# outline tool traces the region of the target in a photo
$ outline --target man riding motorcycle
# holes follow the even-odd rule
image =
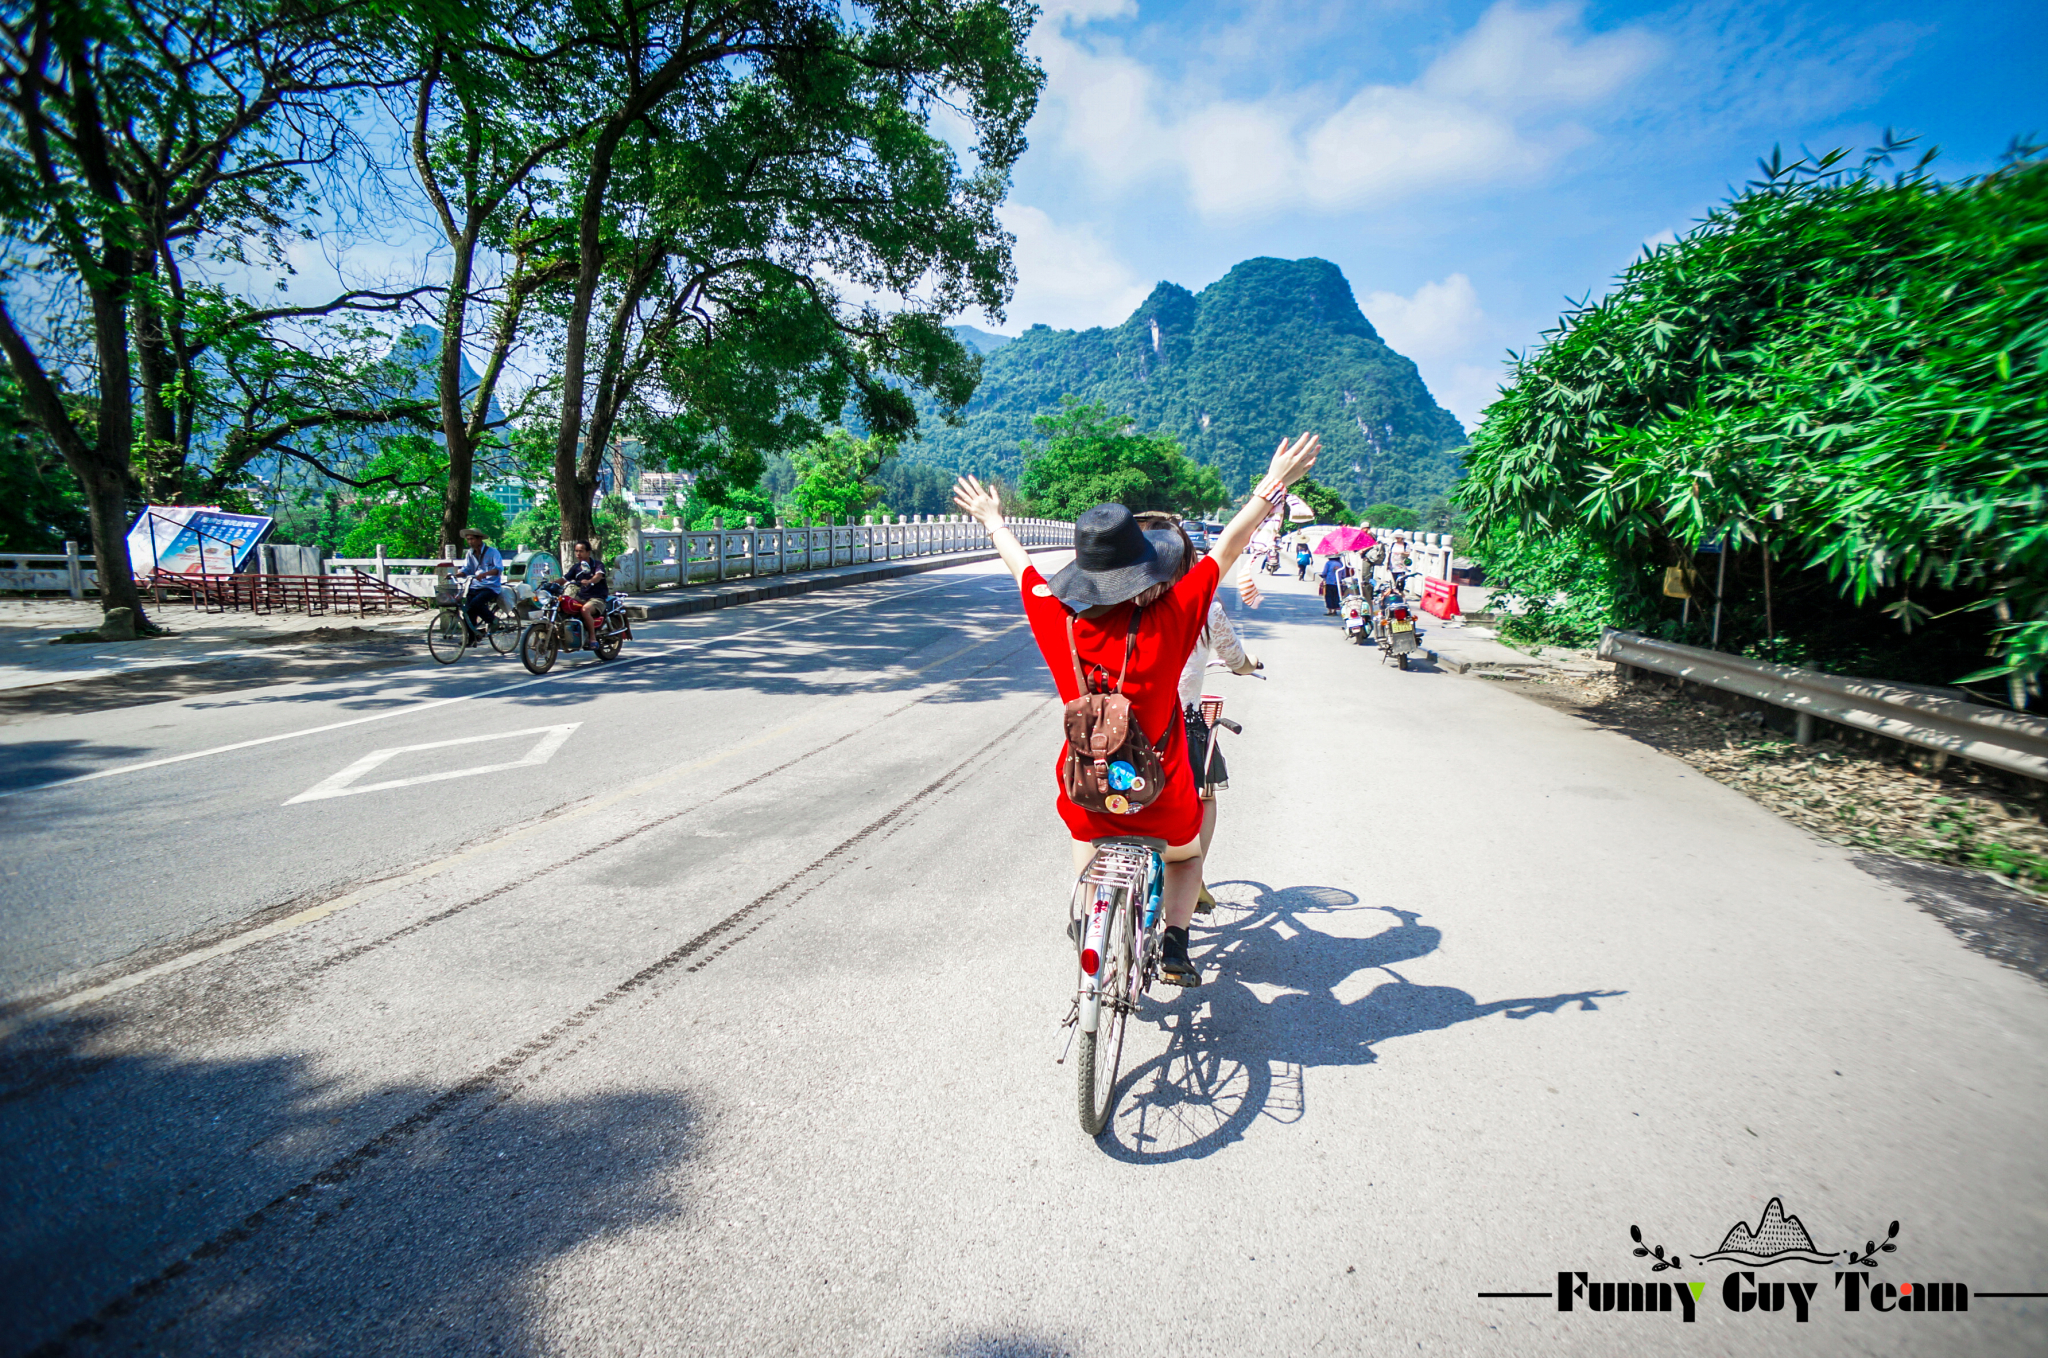
[[[562,617],[581,616],[585,623],[585,646],[593,645],[603,624],[608,587],[608,578],[589,541],[579,540],[572,543],[574,558],[563,574]]]

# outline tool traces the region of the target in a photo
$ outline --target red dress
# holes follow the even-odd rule
[[[1058,811],[1073,837],[1082,840],[1117,835],[1157,837],[1177,846],[1197,838],[1203,816],[1189,764],[1178,693],[1179,676],[1198,639],[1220,576],[1215,562],[1205,556],[1168,593],[1145,607],[1138,635],[1132,639],[1122,692],[1131,699],[1134,717],[1147,739],[1156,742],[1165,735],[1161,756],[1166,780],[1161,795],[1147,807],[1124,815],[1089,811],[1068,800],[1059,781],[1067,753],[1064,742],[1054,769]],[[1032,633],[1064,702],[1078,698],[1065,625],[1070,611],[1054,597],[1037,569],[1028,567],[1021,580],[1022,601]],[[1097,618],[1076,618],[1075,642],[1083,667],[1092,680],[1099,670],[1107,676],[1098,687],[1107,692],[1123,667],[1132,606],[1125,603]]]

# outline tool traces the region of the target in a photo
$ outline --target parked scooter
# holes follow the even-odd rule
[[[1389,657],[1394,659],[1399,669],[1406,671],[1409,667],[1409,658],[1420,646],[1422,635],[1417,612],[1402,590],[1410,571],[1395,571],[1387,585],[1378,590],[1372,606],[1372,637],[1381,650],[1383,663]]]
[[[1361,596],[1353,594],[1343,597],[1340,607],[1340,623],[1348,640],[1355,644],[1363,645],[1372,634],[1370,619],[1370,610],[1367,600]]]

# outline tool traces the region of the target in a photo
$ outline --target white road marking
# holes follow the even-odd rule
[[[622,666],[616,663],[583,670],[543,676],[470,694],[438,699],[346,720],[152,760],[138,762],[14,789],[0,790],[0,799],[32,792],[39,792],[151,769],[425,711],[455,703],[507,693],[548,682],[571,682],[616,670]],[[626,664],[670,657],[701,645],[718,644],[835,614],[871,608],[879,601],[870,601],[822,612],[808,612],[731,636],[703,637],[629,658]],[[925,588],[889,597],[896,599],[914,597],[958,582],[944,581]]]
[[[397,747],[372,752],[283,804],[287,805],[398,788],[545,764],[582,723],[578,722]],[[399,754],[489,742],[534,735],[542,738],[520,759],[358,785],[355,781]]]
[[[67,994],[0,1022],[1,1041],[32,1021],[72,1010],[291,931],[487,855],[495,855],[509,845],[587,817],[769,743],[867,695],[856,693],[831,699],[780,726],[718,752],[648,778],[557,815],[545,816],[486,843],[475,845],[395,877],[376,882],[291,915],[106,982]],[[911,679],[1026,626],[1021,620],[902,675]],[[949,680],[930,686],[934,692],[958,681]]]

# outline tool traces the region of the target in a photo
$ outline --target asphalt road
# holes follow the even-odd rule
[[[1069,864],[1050,799],[1058,711],[1005,577],[982,565],[648,626],[619,665],[571,667],[539,683],[500,660],[30,721],[0,730],[0,941],[0,1239],[4,1352],[1182,1354],[1323,1352],[2037,1354],[2048,1350],[2048,1301],[1975,1294],[2048,1290],[2048,991],[1971,949],[1899,885],[1652,749],[1477,679],[1391,669],[1340,641],[1305,588],[1287,584],[1243,626],[1272,681],[1218,679],[1242,736],[1209,877],[1226,904],[1195,936],[1210,984],[1158,1000],[1133,1028],[1117,1119],[1099,1142],[1078,1132],[1060,1026],[1073,976],[1061,930]],[[1736,1263],[1697,1261],[1777,1196],[1831,1263],[1778,1262],[1756,1279],[1815,1284],[1809,1311],[1746,1309]],[[1555,1294],[1561,1269],[1595,1283],[1705,1282],[1695,1316],[1589,1312],[1595,1286],[1561,1314]],[[1843,1311],[1841,1273],[1973,1289],[1967,1314]],[[1852,1270],[1839,1256],[1898,1220],[1896,1249]],[[1633,1256],[1632,1226],[1683,1266]]]

